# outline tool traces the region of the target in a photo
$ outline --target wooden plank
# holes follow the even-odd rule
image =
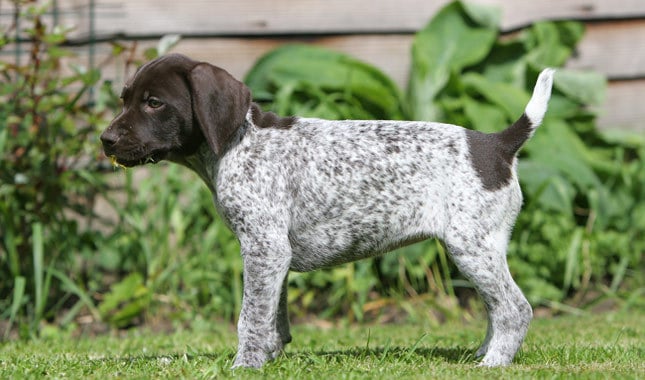
[[[645,134],[645,110],[642,99],[645,92],[645,79],[636,80],[616,81],[610,82],[607,93],[607,98],[602,108],[598,123],[600,128],[606,130],[620,130],[637,132]]]
[[[567,64],[567,67],[578,69],[590,69],[598,71],[613,79],[640,78],[645,77],[645,20],[619,21],[588,24],[585,36],[579,44],[574,55]]]
[[[395,33],[411,33],[422,28],[437,11],[450,0],[429,1],[425,0],[323,0],[220,0],[216,2],[208,0],[179,1],[175,0],[96,0],[96,33],[99,37],[122,35],[134,37],[147,36],[158,36],[171,33],[178,33],[193,36],[199,35],[214,36],[297,34]],[[510,0],[479,0],[478,3],[499,6],[502,11],[502,30],[513,30],[538,20],[553,19],[568,19],[589,20],[645,17],[645,0],[560,0],[522,1]],[[77,38],[87,38],[89,33],[89,0],[59,0],[60,16],[64,24],[77,25]],[[4,20],[11,15],[0,15]]]
[[[645,17],[645,1],[639,0],[551,0],[529,1],[505,0],[476,0],[480,4],[488,4],[502,7],[502,29],[506,30],[519,28],[541,20],[578,20],[583,21],[588,20],[627,19],[641,18]]]

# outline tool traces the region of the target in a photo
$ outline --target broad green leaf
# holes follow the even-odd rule
[[[516,39],[509,41],[497,41],[485,61],[482,61],[480,70],[487,79],[492,81],[508,83],[521,88],[525,88],[527,65],[525,57],[527,52],[525,44],[521,41]]]
[[[535,202],[542,205],[538,208],[556,211],[568,215],[572,215],[573,211],[572,206],[576,191],[572,184],[561,176],[557,169],[538,160],[527,159],[519,160],[518,169],[520,178],[524,192]]]
[[[463,75],[462,81],[467,92],[472,96],[476,94],[480,95],[490,102],[496,105],[504,111],[509,120],[515,120],[521,116],[531,96],[522,89],[515,86],[500,82],[494,82],[479,74],[471,72]]]
[[[533,137],[526,146],[525,149],[530,155],[532,159],[538,159],[543,163],[564,173],[568,174],[570,180],[575,183],[582,189],[601,186],[600,181],[587,161],[586,157],[590,154],[587,149],[576,134],[571,131],[566,123],[559,121],[551,120],[538,129]]]
[[[563,46],[553,43],[545,42],[547,43],[542,43],[537,47],[529,51],[527,57],[530,62],[537,67],[557,67],[562,65],[567,60],[571,53],[569,49]]]
[[[576,117],[581,114],[580,105],[578,102],[574,101],[567,97],[556,92],[551,94],[552,95],[548,103],[548,107],[547,111],[546,118],[551,119],[563,119],[561,120],[571,119]]]
[[[438,109],[433,103],[438,93],[448,82],[451,72],[459,72],[465,67],[476,64],[488,54],[498,33],[497,27],[490,24],[496,19],[489,16],[493,11],[482,12],[483,7],[469,7],[467,12],[462,2],[453,2],[440,10],[424,29],[415,36],[412,47],[412,65],[408,93],[408,103],[410,107],[410,116],[417,120],[439,120]]]
[[[493,29],[497,29],[501,23],[501,10],[500,8],[468,1],[462,1],[459,3],[463,6],[463,11],[473,20],[479,25],[488,27]]]
[[[371,118],[392,119],[402,119],[403,115],[400,91],[391,79],[372,66],[340,53],[316,47],[303,45],[286,45],[271,52],[261,58],[246,76],[245,82],[253,90],[254,98],[260,101],[277,100],[276,95],[284,86],[290,87],[290,91],[281,93],[281,100],[289,102],[288,106],[301,110],[303,101],[307,103],[315,100],[314,104],[305,105],[305,109],[314,110],[322,103],[332,104],[324,98],[331,95],[337,105],[350,104],[356,108],[356,115],[372,115]],[[284,110],[279,104],[277,109]]]
[[[572,70],[562,68],[557,70],[554,79],[554,87],[571,99],[586,105],[600,105],[604,102],[607,83],[605,77],[601,74],[596,72]]]
[[[609,130],[605,130],[599,131],[602,136],[604,140],[613,145],[621,145],[633,147],[645,147],[645,134],[638,133],[638,132],[622,130],[614,129]],[[0,151],[2,151],[1,144],[0,145]]]
[[[556,21],[554,23],[559,33],[560,38],[559,39],[562,44],[572,49],[574,49],[579,42],[584,36],[585,32],[585,28],[584,24],[578,21]]]
[[[571,55],[577,42],[584,35],[584,28],[581,23],[573,22],[538,22],[528,29],[522,37],[526,41],[528,53],[527,58],[536,68],[549,67],[557,67],[562,66]]]
[[[558,172],[586,196],[589,206],[597,212],[596,224],[600,227],[605,226],[611,215],[609,214],[612,209],[609,190],[605,186],[594,169],[594,165],[600,165],[602,157],[598,152],[589,150],[575,133],[569,129],[567,124],[562,121],[549,120],[540,128],[526,146],[526,150],[530,155],[531,159],[538,161],[544,166],[549,167]]]
[[[530,71],[538,72],[546,66],[558,67],[569,57],[578,42],[584,34],[584,27],[580,22],[561,21],[557,22],[543,22],[535,24],[521,33],[516,37],[501,39],[496,42],[489,55],[482,61],[477,69],[483,73],[490,80],[504,82],[528,89],[534,84],[526,81],[534,80]],[[526,66],[530,63],[530,68]]]
[[[498,132],[508,127],[507,119],[504,112],[500,108],[481,101],[472,100],[474,99],[467,97],[464,100],[464,111],[470,122],[468,127],[486,133],[491,133]]]

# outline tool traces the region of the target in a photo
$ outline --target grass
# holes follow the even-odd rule
[[[350,379],[507,378],[602,378],[645,379],[645,312],[561,317],[535,320],[521,351],[511,367],[490,369],[477,367],[473,354],[483,336],[485,325],[483,321],[466,324],[450,323],[437,327],[421,324],[365,326],[325,329],[309,326],[294,326],[294,341],[283,355],[260,370],[229,370],[235,353],[236,337],[231,326],[215,326],[209,322],[197,321],[192,329],[163,334],[135,330],[106,336],[75,338],[60,333],[40,340],[7,342],[0,346],[0,378],[60,378],[109,379],[188,378]]]

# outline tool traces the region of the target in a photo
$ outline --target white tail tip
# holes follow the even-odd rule
[[[535,128],[540,125],[547,110],[547,105],[551,95],[554,74],[555,70],[551,68],[547,68],[540,73],[533,91],[533,94],[525,109],[525,113],[531,122],[532,127]]]

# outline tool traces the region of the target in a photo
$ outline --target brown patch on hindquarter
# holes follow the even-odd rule
[[[531,123],[526,115],[522,115],[515,123],[505,130],[501,132],[492,134],[487,134],[471,130],[466,130],[466,135],[472,164],[485,188],[492,191],[500,189],[509,183],[512,176],[512,164],[517,152],[526,140],[530,137],[531,131]]]

